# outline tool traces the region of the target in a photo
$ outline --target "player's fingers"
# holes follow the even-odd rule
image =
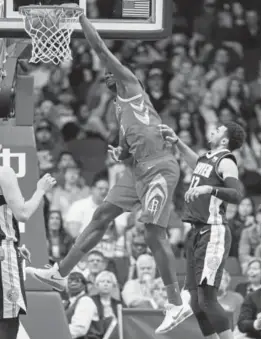
[[[176,138],[169,136],[168,136],[164,139],[171,142],[172,143],[176,141]]]

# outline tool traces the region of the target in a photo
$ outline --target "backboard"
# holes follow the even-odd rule
[[[122,39],[128,38],[148,40],[154,40],[165,37],[171,34],[172,18],[172,0],[96,0],[100,15],[99,18],[95,17],[92,21],[103,38]],[[4,2],[4,18],[0,18],[0,37],[17,38],[28,38],[27,34],[24,30],[23,22],[18,11],[19,6],[34,5],[38,5],[40,0],[0,0]],[[81,7],[85,12],[91,19],[93,14],[90,10],[94,1],[86,0],[75,0],[71,1],[61,0],[42,0],[41,5],[60,5],[64,3],[76,3]],[[74,27],[73,37],[84,38],[79,22]]]

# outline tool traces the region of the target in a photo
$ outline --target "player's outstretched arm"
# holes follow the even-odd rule
[[[114,74],[117,79],[124,82],[131,82],[138,83],[138,81],[134,74],[126,67],[113,55],[97,32],[95,28],[86,16],[82,14],[79,19],[81,25],[85,36],[88,42],[97,54],[106,69]]]
[[[197,153],[196,153],[180,140],[176,134],[169,126],[165,125],[159,125],[160,133],[162,134],[163,138],[171,143],[177,147],[184,157],[184,159],[193,170],[196,166],[199,157]]]
[[[17,178],[15,173],[13,169],[9,167],[2,167],[0,170],[0,185],[6,202],[11,209],[14,215],[17,220],[22,222],[26,222],[36,210],[40,204],[44,195],[48,189],[54,186],[55,180],[49,175],[44,176],[43,178],[39,180],[37,189],[29,201],[25,201],[20,190]]]

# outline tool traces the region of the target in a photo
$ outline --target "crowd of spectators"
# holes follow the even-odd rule
[[[207,150],[207,135],[214,125],[232,120],[237,121],[245,127],[247,139],[241,150],[236,153],[241,179],[244,185],[246,195],[238,206],[229,205],[227,212],[233,239],[230,255],[241,269],[243,283],[230,285],[232,272],[226,272],[221,285],[220,298],[222,306],[234,313],[233,325],[238,324],[236,337],[257,338],[261,325],[261,317],[255,293],[260,293],[261,255],[261,211],[260,202],[261,122],[260,25],[260,3],[255,1],[227,0],[180,1],[176,0],[173,9],[173,35],[160,41],[147,41],[133,40],[117,41],[107,40],[106,44],[121,61],[129,66],[144,85],[154,106],[164,122],[173,128],[181,140],[200,154]],[[104,70],[95,54],[83,40],[72,40],[73,61],[58,65],[39,65],[30,69],[35,79],[35,131],[40,173],[52,173],[57,178],[57,186],[45,199],[45,215],[48,249],[51,263],[64,257],[80,232],[87,226],[95,210],[125,168],[123,164],[114,164],[107,154],[107,143],[117,145],[118,126],[114,113],[114,96],[106,87],[104,81]],[[116,315],[118,302],[129,307],[163,308],[166,301],[165,289],[156,269],[155,263],[145,242],[144,226],[139,220],[140,210],[138,206],[130,213],[125,213],[108,226],[108,230],[100,244],[79,263],[68,278],[68,294],[63,296],[72,338],[80,338],[88,332],[91,338],[101,338]],[[190,182],[192,171],[177,153],[181,169],[181,179],[175,194],[172,214],[167,232],[179,263],[184,260],[184,250],[190,226],[181,221],[183,206],[183,195]],[[88,12],[90,17],[105,16],[106,5],[101,6],[101,1],[88,1]]]

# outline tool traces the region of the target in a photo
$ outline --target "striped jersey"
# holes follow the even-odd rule
[[[6,240],[11,240],[15,243],[19,243],[20,239],[20,237],[18,223],[13,214],[11,210],[6,203],[5,199],[3,195],[0,195],[0,241],[5,239]]]
[[[128,99],[124,99],[118,96],[116,99],[116,108],[120,126],[120,133],[122,141],[128,148],[130,153],[137,162],[155,158],[169,154],[169,152],[166,148],[166,144],[159,130],[158,125],[162,123],[161,118],[153,107],[146,93],[145,92]]]
[[[183,221],[193,223],[201,223],[214,225],[225,224],[226,222],[226,203],[213,195],[205,194],[194,200],[195,201],[185,202],[185,209],[183,219]],[[228,150],[225,149],[214,152],[208,152],[199,158],[193,173],[191,181],[190,188],[206,185],[216,187],[224,187],[223,179],[218,172],[218,168],[220,161],[224,158],[231,158],[235,163],[236,160],[233,154]]]
[[[22,266],[22,258],[18,246],[20,239],[18,224],[11,210],[6,203],[4,196],[0,194],[0,319],[14,318],[21,314],[26,314],[26,300],[24,284],[24,278]]]

